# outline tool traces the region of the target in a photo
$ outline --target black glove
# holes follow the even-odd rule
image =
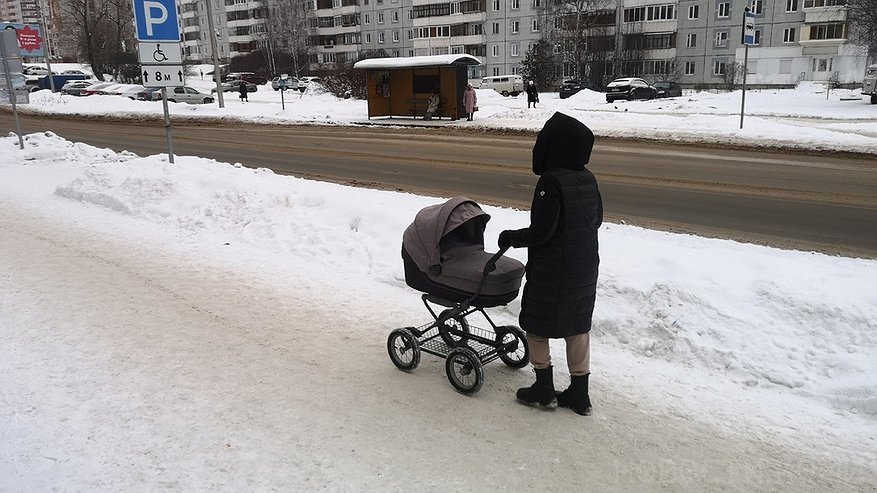
[[[510,230],[505,230],[500,233],[498,239],[498,245],[500,249],[509,249],[512,245],[511,237],[513,232]]]

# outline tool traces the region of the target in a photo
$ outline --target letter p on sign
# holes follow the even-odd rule
[[[138,41],[168,41],[179,42],[180,36],[177,14],[176,0],[133,0],[137,37]]]

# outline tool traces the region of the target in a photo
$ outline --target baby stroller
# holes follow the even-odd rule
[[[511,368],[522,368],[529,363],[529,354],[525,333],[517,326],[497,326],[483,309],[507,304],[517,298],[525,268],[518,260],[503,256],[504,250],[491,254],[484,251],[484,230],[490,217],[473,201],[464,197],[456,197],[444,203],[422,209],[403,235],[402,254],[406,283],[411,287],[424,293],[421,299],[434,320],[421,326],[396,329],[391,332],[387,342],[390,359],[401,370],[410,371],[418,367],[422,351],[446,359],[446,376],[456,389],[465,394],[474,394],[483,386],[483,366],[498,358]],[[467,317],[479,311],[492,329],[479,328],[469,324]]]

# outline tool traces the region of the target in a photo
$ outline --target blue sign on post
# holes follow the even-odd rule
[[[136,32],[138,41],[169,41],[180,42],[180,35],[176,4],[176,0],[133,0]]]
[[[747,10],[744,13],[743,40],[743,44],[748,46],[755,45],[755,13]]]

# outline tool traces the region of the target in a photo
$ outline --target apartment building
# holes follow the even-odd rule
[[[778,0],[772,3],[761,0],[679,0],[678,38],[677,61],[682,70],[680,82],[689,85],[712,85],[721,83],[723,75],[731,64],[744,62],[745,49],[742,43],[742,28],[744,12],[747,7],[755,14],[755,44],[748,49],[747,83],[762,85],[792,85],[802,80],[846,82],[861,80],[866,62],[867,49],[847,43],[848,24],[844,7],[846,0]]]
[[[847,44],[846,0],[592,0],[580,3],[551,0],[180,0],[184,50],[190,63],[208,62],[211,56],[206,17],[206,1],[212,1],[219,54],[221,61],[259,49],[274,49],[266,32],[272,15],[276,16],[279,8],[296,8],[304,23],[298,31],[309,54],[309,69],[316,70],[372,56],[396,57],[464,53],[480,58],[482,66],[470,67],[469,77],[475,79],[488,75],[518,74],[527,51],[542,37],[551,41],[557,63],[557,78],[586,77],[604,83],[616,76],[641,76],[651,80],[673,78],[690,87],[721,85],[727,68],[743,62],[742,25],[745,7],[756,13],[756,44],[748,49],[748,83],[787,86],[801,80],[835,80],[845,82],[861,79],[865,62],[865,49]],[[576,36],[588,39],[583,45]]]

